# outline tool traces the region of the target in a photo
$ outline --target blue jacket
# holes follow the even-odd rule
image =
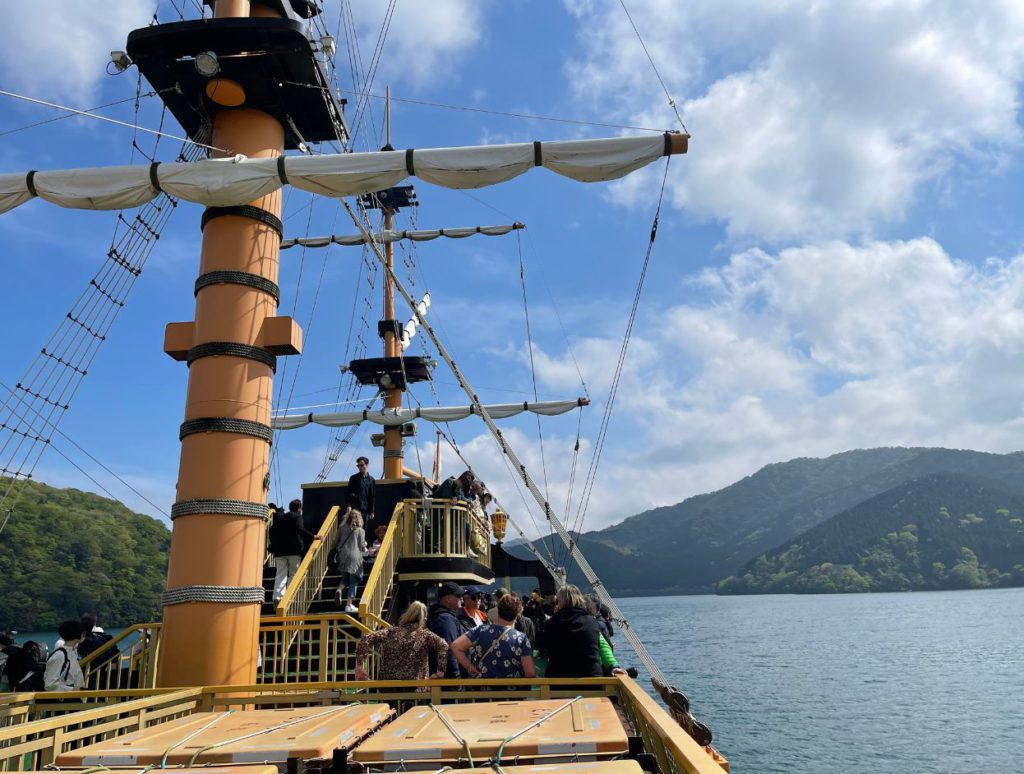
[[[450,644],[462,634],[461,630],[455,615],[439,602],[435,602],[428,610],[427,628]],[[445,672],[445,678],[462,678],[461,670],[453,652],[449,646],[448,657],[448,662]],[[430,657],[430,665],[431,673],[437,672],[438,667],[435,660],[435,656],[431,652]]]

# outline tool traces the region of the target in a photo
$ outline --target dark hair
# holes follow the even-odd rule
[[[277,511],[278,510],[278,506],[274,503],[273,502],[269,502],[267,506],[271,514]]]
[[[302,507],[302,500],[298,499],[293,499],[289,504],[289,510],[294,511]]]
[[[96,624],[96,617],[90,614],[86,614],[81,617],[80,622],[83,634],[91,633]]]
[[[368,465],[369,465],[369,460],[366,456],[361,456],[356,458],[356,463],[363,462]]]
[[[59,625],[58,630],[59,635],[65,642],[77,640],[82,636],[82,626],[80,621],[74,620],[68,620]]]
[[[501,619],[514,622],[521,615],[523,608],[523,603],[518,594],[510,593],[499,598],[497,602],[497,607],[498,615]]]
[[[14,644],[14,637],[8,632],[0,632],[0,646],[9,646]]]

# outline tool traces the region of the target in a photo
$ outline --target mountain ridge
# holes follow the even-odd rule
[[[991,478],[943,472],[912,479],[834,516],[747,563],[738,573],[718,584],[719,593],[809,593],[929,590],[983,588],[1024,584],[1024,495]]]
[[[721,580],[736,573],[745,563],[831,517],[908,480],[933,473],[948,472],[982,476],[1002,483],[1013,491],[1024,493],[1024,451],[1001,454],[931,447],[884,447],[843,452],[823,458],[804,457],[768,465],[722,489],[691,497],[679,503],[642,512],[601,530],[582,532],[576,540],[609,589],[621,595],[648,595],[712,592]],[[564,548],[544,539],[557,558],[564,554]],[[573,580],[581,580],[579,573],[570,573]]]

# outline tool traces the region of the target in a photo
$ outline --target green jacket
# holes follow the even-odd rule
[[[611,670],[620,667],[615,657],[614,652],[603,634],[599,634],[599,654],[602,670],[609,675]]]

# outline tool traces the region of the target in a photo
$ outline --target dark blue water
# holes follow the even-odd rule
[[[804,774],[860,772],[914,774],[938,772],[1024,772],[1024,589],[851,595],[629,598],[618,602],[665,673],[690,696],[694,711],[715,731],[716,744],[730,760],[733,772]]]

